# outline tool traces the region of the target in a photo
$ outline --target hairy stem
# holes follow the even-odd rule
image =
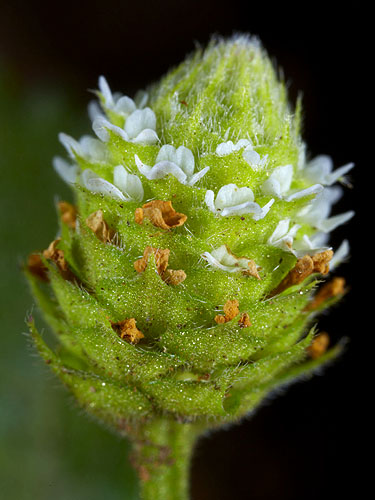
[[[146,423],[134,429],[133,454],[132,461],[139,475],[141,496],[142,500],[189,500],[189,480],[190,464],[194,446],[198,436],[204,430],[197,424],[180,423],[172,420],[159,418]]]

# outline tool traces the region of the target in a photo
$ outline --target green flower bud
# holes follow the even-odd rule
[[[316,315],[344,295],[344,281],[338,277],[317,291],[318,283],[349,253],[346,240],[334,254],[329,245],[329,232],[352,217],[353,211],[330,217],[331,207],[342,191],[334,185],[353,167],[352,163],[333,171],[330,158],[322,156],[306,162],[305,147],[300,135],[301,106],[290,109],[284,83],[279,81],[270,60],[257,40],[238,36],[228,41],[213,41],[206,50],[198,50],[146,92],[139,93],[134,99],[112,93],[104,77],[99,78],[98,103],[90,104],[89,111],[97,138],[86,136],[77,141],[64,134],[59,135],[71,161],[55,158],[54,168],[73,189],[76,207],[64,202],[59,203],[60,235],[44,252],[31,256],[26,271],[35,297],[46,320],[55,333],[61,346],[53,352],[43,341],[30,318],[31,333],[42,356],[87,411],[135,442],[135,463],[143,483],[143,498],[183,499],[187,490],[186,467],[195,437],[204,430],[243,418],[276,388],[309,372],[337,355],[340,345],[325,352],[329,338],[324,334],[316,335]]]

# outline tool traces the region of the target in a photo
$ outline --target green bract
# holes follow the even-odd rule
[[[331,260],[328,233],[353,215],[352,211],[330,218],[331,205],[340,197],[340,188],[331,186],[352,168],[350,164],[333,171],[329,157],[321,156],[307,163],[300,133],[300,103],[294,112],[288,105],[284,82],[280,82],[267,55],[256,40],[244,37],[212,42],[205,51],[199,50],[136,99],[112,94],[103,76],[99,79],[98,103],[91,104],[89,109],[96,138],[85,136],[78,142],[62,133],[60,137],[71,159],[71,164],[59,158],[54,159],[55,170],[71,185],[78,208],[60,205],[61,238],[29,265],[27,272],[35,298],[61,346],[53,352],[44,342],[30,319],[31,333],[42,356],[87,411],[135,441],[136,464],[144,483],[143,498],[183,498],[187,491],[185,465],[195,436],[204,429],[240,419],[254,408],[274,389],[336,356],[339,346],[318,357],[312,347],[315,315],[342,294],[344,288],[328,291],[312,303],[312,297],[324,274],[344,258],[349,248],[345,241]]]

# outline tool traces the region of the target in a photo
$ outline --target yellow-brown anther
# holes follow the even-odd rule
[[[102,210],[98,210],[93,213],[86,219],[86,223],[89,228],[94,232],[98,239],[105,243],[111,242],[115,235],[115,231],[109,227],[104,219]]]
[[[135,318],[130,318],[124,320],[120,322],[115,323],[111,322],[112,328],[117,332],[120,337],[128,342],[133,344],[137,344],[144,336],[142,332],[136,327],[136,322]]]
[[[49,281],[47,270],[47,269],[43,263],[41,258],[39,254],[31,254],[28,258],[27,264],[27,268],[29,272],[43,281]]]
[[[307,350],[309,355],[312,359],[317,359],[323,355],[326,351],[329,345],[330,340],[328,335],[326,332],[322,332],[316,336]]]
[[[254,260],[249,259],[248,264],[248,269],[244,269],[241,273],[245,276],[252,276],[259,280],[261,279],[257,269],[257,266]]]
[[[136,271],[140,273],[144,271],[147,267],[149,258],[152,253],[155,257],[155,261],[158,273],[163,280],[168,284],[176,286],[182,282],[186,279],[186,273],[182,270],[175,270],[167,269],[170,252],[170,249],[163,249],[147,246],[144,251],[143,257],[134,262],[134,267]]]
[[[59,201],[58,206],[60,213],[62,221],[70,227],[74,229],[75,229],[76,225],[77,212],[75,207],[71,204],[65,201]]]
[[[251,322],[250,319],[249,314],[245,312],[246,313],[242,313],[240,318],[238,322],[238,323],[242,329],[243,328],[249,327],[251,326]]]
[[[323,285],[320,289],[316,294],[312,301],[306,306],[305,310],[309,311],[317,309],[320,305],[329,299],[335,297],[344,293],[345,291],[345,279],[341,277],[335,277],[330,281]]]
[[[282,292],[290,287],[301,283],[309,276],[313,273],[327,274],[329,270],[329,262],[334,254],[330,249],[312,256],[306,255],[298,260],[295,266],[281,282],[276,289],[273,290],[269,295],[270,298]]]
[[[227,301],[224,306],[223,311],[224,309],[224,315],[217,315],[214,319],[216,323],[221,324],[226,323],[230,321],[236,317],[239,313],[239,304],[238,300],[234,299],[235,300],[227,300]]]
[[[143,223],[144,218],[148,218],[154,226],[166,230],[183,225],[187,219],[186,215],[175,211],[171,201],[153,200],[143,205],[142,208],[137,208],[135,212],[135,222],[139,224]]]

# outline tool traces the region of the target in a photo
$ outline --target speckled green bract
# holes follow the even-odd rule
[[[46,321],[56,334],[60,345],[54,352],[45,344],[31,320],[32,335],[41,354],[85,410],[122,434],[127,434],[138,446],[138,468],[142,473],[144,498],[185,498],[187,486],[186,471],[182,481],[171,472],[185,446],[174,448],[168,437],[173,435],[173,444],[185,434],[195,437],[202,430],[237,420],[251,412],[273,389],[309,371],[337,354],[335,348],[316,361],[307,358],[306,350],[313,337],[314,313],[304,311],[320,275],[314,275],[302,284],[270,299],[268,295],[295,265],[297,257],[267,243],[279,221],[288,218],[293,222],[297,212],[311,200],[312,196],[289,202],[278,198],[265,218],[255,221],[251,215],[221,217],[209,211],[204,201],[206,189],[216,192],[228,183],[252,188],[256,202],[263,206],[271,199],[259,189],[276,166],[290,164],[294,165],[293,191],[311,186],[298,166],[304,146],[300,137],[300,107],[293,111],[289,106],[284,83],[279,81],[272,64],[259,44],[247,39],[212,42],[205,51],[199,50],[150,89],[148,106],[154,111],[157,121],[156,131],[160,140],[155,146],[128,142],[110,131],[107,162],[91,163],[76,154],[76,162],[82,170],[89,168],[99,176],[112,183],[114,166],[124,165],[141,179],[145,194],[143,202],[126,202],[88,191],[79,182],[72,187],[79,212],[79,232],[61,223],[61,248],[77,280],[65,281],[52,262],[46,261],[51,279],[47,285],[28,272],[33,292]],[[139,173],[134,158],[135,153],[146,165],[153,165],[162,144],[188,147],[194,154],[196,172],[209,165],[209,172],[193,187],[182,184],[171,174],[160,180],[149,180]],[[171,200],[175,209],[189,217],[184,225],[168,231],[159,230],[147,220],[141,225],[134,222],[134,210],[150,199]],[[225,243],[235,255],[253,259],[260,268],[260,279],[208,266],[202,255]],[[178,286],[169,285],[158,276],[152,256],[144,273],[136,273],[134,264],[148,245],[170,250],[169,268],[185,270],[187,278]],[[217,145],[228,140],[236,141],[243,138],[250,139],[261,156],[269,155],[266,169],[252,169],[238,150],[220,158],[215,152]],[[101,208],[105,220],[117,233],[116,243],[102,243],[86,225],[85,219]],[[237,318],[225,324],[217,324],[214,319],[227,300],[238,299],[240,312],[248,312],[252,325],[241,329]],[[137,346],[122,340],[110,324],[134,317],[145,337]],[[151,441],[159,451],[166,445],[173,458],[157,457],[147,448]],[[315,233],[315,228],[304,225],[296,236]],[[122,127],[123,119],[110,112],[111,122]],[[156,482],[151,479],[156,469],[159,476]]]

